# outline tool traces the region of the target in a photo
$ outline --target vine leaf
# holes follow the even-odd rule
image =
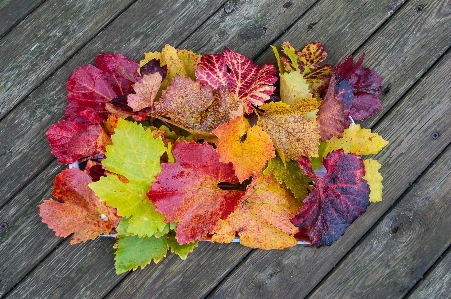
[[[335,96],[344,106],[344,112],[347,119],[350,115],[354,120],[359,121],[371,116],[378,111],[382,109],[382,105],[378,97],[382,92],[382,78],[380,77],[371,69],[362,67],[364,56],[363,54],[354,65],[353,56],[350,56],[341,62],[336,68],[334,72],[335,78]]]
[[[52,199],[46,200],[39,206],[39,210],[42,221],[48,225],[54,231],[57,236],[66,237],[73,233],[70,243],[73,244],[86,241],[97,237],[102,234],[108,234],[118,225],[119,219],[114,208],[108,207],[96,197],[94,193],[87,185],[92,182],[88,174],[78,169],[66,169],[57,175],[54,182],[52,194],[58,201]]]
[[[359,155],[363,155],[376,154],[386,146],[389,143],[376,133],[372,133],[370,129],[361,128],[359,124],[354,124],[345,129],[343,133],[341,138],[334,137],[327,141],[327,147],[324,153],[328,153],[335,150],[342,149],[346,153],[353,153]]]
[[[106,157],[102,162],[103,166],[109,172],[106,177],[101,177],[99,181],[91,183],[89,186],[95,192],[98,197],[109,205],[117,208],[117,213],[121,216],[130,218],[128,228],[128,233],[140,236],[151,236],[165,228],[164,216],[155,211],[155,206],[148,201],[146,194],[150,188],[151,184],[155,179],[155,175],[161,171],[160,162],[160,157],[167,151],[160,137],[155,139],[150,130],[146,130],[139,124],[119,119],[112,140],[113,144],[107,146]]]
[[[161,98],[155,105],[155,116],[162,116],[169,119],[172,123],[189,131],[196,136],[204,138],[216,138],[211,132],[221,124],[225,123],[234,118],[243,114],[243,107],[241,102],[232,94],[228,92],[227,88],[222,88],[214,90],[209,86],[201,86],[200,82],[180,76],[176,76],[164,92]]]
[[[316,119],[316,110],[320,104],[315,99],[311,98],[300,104],[291,106],[281,102],[273,102],[261,106],[260,109],[264,111],[259,117],[258,123],[272,138],[276,149],[283,162],[290,159],[296,160],[301,156],[317,156],[320,136],[320,129]]]
[[[239,117],[217,127],[213,132],[219,138],[216,142],[217,152],[219,153],[221,162],[227,163],[231,162],[234,167],[236,175],[241,183],[252,175],[261,172],[266,165],[268,160],[275,157],[275,152],[271,138],[262,128],[256,125],[251,127],[248,120],[243,117]]]
[[[66,117],[71,117],[76,116],[82,111],[86,109],[91,109],[104,119],[108,116],[106,105],[114,99],[120,96],[128,94],[132,89],[132,84],[138,80],[139,76],[137,72],[138,65],[136,62],[128,60],[121,54],[116,55],[108,53],[102,53],[97,56],[96,61],[97,67],[90,65],[83,66],[73,72],[67,82],[68,96],[67,94],[68,105],[66,108]]]
[[[142,79],[138,80],[133,86],[135,94],[128,94],[127,99],[127,103],[135,112],[146,108],[152,107],[155,98],[158,92],[161,85],[162,78],[159,72],[155,72],[157,73],[143,75]]]
[[[224,220],[220,220],[211,241],[225,243],[231,242],[237,232],[240,237],[240,243],[245,246],[267,250],[288,248],[296,245],[298,241],[292,236],[299,230],[289,221],[295,214],[299,206],[298,202],[294,196],[271,175],[259,175],[253,179],[252,183],[247,188],[246,192],[236,210]]]
[[[369,198],[370,202],[377,202],[382,201],[382,188],[383,190],[382,180],[383,178],[379,171],[381,164],[377,160],[371,159],[364,159],[365,171],[365,175],[363,178],[367,181],[370,188],[370,193]]]
[[[274,92],[275,87],[271,85],[277,81],[277,77],[275,76],[276,70],[273,64],[268,63],[260,67],[247,57],[226,48],[222,54],[209,54],[202,56],[199,67],[195,72],[197,78],[203,85],[207,84],[213,88],[227,87],[233,93],[243,102],[245,108],[244,112],[249,114],[253,112],[252,106],[259,106],[269,99]]]
[[[218,187],[218,183],[225,182],[232,184],[239,183],[231,163],[226,164],[219,161],[219,155],[209,143],[183,142],[176,142],[172,151],[176,161],[175,163],[162,163],[162,172],[156,176],[156,180],[148,194],[149,199],[156,205],[157,211],[165,215],[165,222],[178,222],[176,229],[176,238],[179,244],[187,244],[207,237],[220,219],[225,219],[235,208],[244,192],[233,190],[223,190]]]
[[[297,104],[303,101],[304,99],[312,97],[312,93],[309,90],[309,86],[307,82],[299,72],[292,72],[290,73],[286,73],[280,74],[280,93],[281,101],[289,105]]]
[[[364,162],[354,154],[346,154],[341,150],[337,150],[327,155],[323,162],[327,172],[323,177],[317,177],[313,172],[309,164],[308,159],[301,160],[301,169],[306,169],[306,175],[310,175],[313,179],[315,183],[315,187],[303,203],[304,204],[292,220],[293,224],[300,228],[306,229],[312,245],[318,247],[332,244],[335,241],[343,234],[348,226],[359,216],[365,212],[369,202],[369,187],[367,182],[363,177],[365,174]]]

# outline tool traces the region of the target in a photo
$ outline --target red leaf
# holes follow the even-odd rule
[[[343,103],[344,107],[345,117],[352,116],[354,120],[362,120],[371,116],[378,111],[382,109],[382,105],[378,97],[382,92],[382,78],[369,68],[365,68],[361,66],[363,62],[364,56],[363,54],[354,65],[352,56],[350,56],[340,63],[334,72],[336,81],[335,84],[335,96]]]
[[[270,63],[265,64],[261,68],[251,60],[245,56],[228,49],[224,49],[223,54],[218,54],[204,55],[202,58],[198,68],[195,73],[198,80],[203,84],[209,84],[211,87],[216,88],[227,86],[231,92],[236,94],[240,100],[244,102],[246,106],[246,113],[252,113],[252,105],[257,106],[262,104],[269,99],[274,92],[275,87],[271,85],[277,81],[276,73],[276,69],[274,65]]]
[[[304,200],[304,204],[291,221],[296,226],[307,229],[312,245],[317,247],[326,245],[330,245],[335,241],[343,234],[348,226],[359,216],[365,212],[369,202],[369,187],[367,183],[363,178],[365,174],[364,165],[363,161],[354,154],[344,154],[342,150],[338,150],[331,153],[322,161],[327,171],[325,176],[320,178],[316,177],[314,181],[316,186],[306,199]]]
[[[320,125],[320,130],[321,140],[326,141],[334,136],[341,137],[342,133],[345,128],[346,121],[346,117],[343,108],[343,104],[337,97],[335,93],[335,75],[333,75],[330,81],[330,84],[324,99],[319,109],[317,120]]]
[[[117,97],[128,93],[132,90],[132,85],[138,78],[137,70],[139,65],[133,61],[129,61],[121,54],[116,55],[107,53],[103,53],[97,57],[96,62],[98,68],[92,65],[83,66],[73,72],[67,82],[67,87],[68,93],[67,98],[69,103],[66,109],[66,117],[71,117],[78,114],[89,107],[99,114],[102,118],[106,119],[108,113],[105,108],[105,104]]]
[[[55,178],[52,195],[60,201],[57,201],[52,199],[44,201],[39,207],[40,214],[42,221],[55,231],[56,235],[62,237],[66,237],[71,234],[74,234],[70,243],[73,244],[86,241],[95,238],[101,234],[109,234],[118,224],[119,218],[116,214],[116,210],[107,206],[96,197],[93,191],[89,188],[88,184],[92,182],[90,177],[83,171],[76,169],[67,169],[58,174]]]
[[[202,144],[184,141],[175,144],[173,151],[176,163],[168,163],[162,164],[162,171],[157,176],[148,194],[149,199],[157,206],[156,210],[165,215],[165,222],[178,222],[176,229],[176,237],[179,244],[184,244],[205,238],[212,233],[219,219],[226,219],[229,214],[233,212],[244,192],[232,190],[223,190],[218,187],[218,183],[223,182],[234,184],[239,183],[231,163],[226,164],[219,162],[219,156],[213,147],[207,143]]]

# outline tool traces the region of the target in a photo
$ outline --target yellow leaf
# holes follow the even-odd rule
[[[266,165],[268,160],[275,157],[275,151],[271,137],[258,126],[251,127],[247,119],[243,117],[238,117],[216,128],[213,132],[218,138],[216,144],[218,153],[219,153],[221,162],[227,163],[230,162],[234,165],[235,173],[241,183],[254,174],[261,172]]]
[[[307,82],[299,72],[292,72],[288,73],[280,74],[280,91],[281,101],[287,104],[291,105],[296,104],[302,102],[303,99],[312,97],[312,92],[311,94],[309,90],[309,86]]]
[[[308,99],[303,103],[291,106],[281,102],[274,102],[260,106],[264,113],[259,116],[259,123],[263,130],[269,134],[273,140],[276,149],[283,162],[291,159],[296,160],[303,156],[317,156],[320,136],[319,126],[316,120],[315,110],[320,104],[314,99]]]
[[[243,201],[237,207],[233,213],[229,215],[227,219],[219,221],[215,229],[215,233],[212,237],[212,241],[224,243],[231,242],[237,231],[240,238],[240,243],[245,246],[267,250],[288,248],[296,245],[297,241],[293,236],[298,230],[290,221],[294,216],[299,208],[299,204],[293,195],[271,175],[267,176],[261,175],[256,177],[243,197]]]
[[[328,146],[325,152],[328,153],[334,150],[343,149],[345,153],[354,153],[358,155],[363,155],[376,154],[386,146],[389,143],[376,133],[371,133],[371,129],[362,129],[359,124],[349,125],[349,128],[345,129],[343,133],[341,138],[334,137],[327,141]]]
[[[365,171],[365,175],[363,178],[367,181],[370,188],[370,202],[377,202],[382,201],[382,188],[383,190],[382,180],[383,178],[379,171],[381,164],[376,160],[372,159],[364,160]]]

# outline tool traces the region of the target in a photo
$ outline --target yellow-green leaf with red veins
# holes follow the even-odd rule
[[[277,81],[276,70],[273,64],[268,63],[260,67],[251,60],[245,56],[225,48],[222,54],[207,54],[202,57],[198,68],[195,72],[197,79],[203,84],[207,84],[214,88],[226,87],[240,99],[245,104],[245,113],[253,113],[252,106],[259,106],[269,99],[274,92],[275,88],[273,84]]]
[[[281,102],[274,102],[263,105],[259,108],[264,111],[259,117],[258,123],[271,137],[282,161],[291,160],[296,160],[301,156],[317,156],[320,136],[319,126],[316,120],[316,110],[320,104],[315,99],[311,98],[300,104],[291,106]]]
[[[88,174],[78,169],[66,169],[56,176],[54,183],[52,194],[58,201],[52,199],[46,200],[39,206],[39,210],[42,221],[48,225],[50,229],[54,230],[57,236],[66,237],[73,234],[70,244],[82,242],[95,238],[102,234],[108,234],[118,225],[119,219],[114,208],[108,206],[98,198],[88,186],[92,181]]]
[[[297,245],[297,240],[292,236],[299,230],[289,221],[295,214],[300,205],[294,196],[271,175],[260,175],[254,178],[252,183],[248,186],[245,194],[234,212],[226,220],[220,220],[211,241],[225,243],[231,242],[237,232],[240,237],[240,244],[250,247],[268,250],[288,248]]]
[[[251,176],[260,172],[266,165],[268,160],[275,157],[275,152],[271,138],[262,128],[256,125],[251,127],[247,119],[243,117],[238,117],[218,127],[213,132],[218,138],[216,145],[218,154],[219,153],[221,162],[227,163],[231,162],[234,167],[236,175],[241,183]]]
[[[146,194],[150,188],[151,184],[155,179],[155,175],[161,171],[160,162],[160,158],[166,151],[163,141],[159,138],[154,138],[151,130],[145,130],[142,125],[121,119],[119,119],[116,126],[114,135],[112,135],[112,145],[107,146],[106,157],[102,162],[102,164],[108,172],[106,177],[101,177],[99,181],[94,182],[89,185],[99,198],[111,206],[117,208],[117,213],[121,216],[130,218],[128,226],[128,233],[140,236],[152,236],[164,230],[166,225],[164,221],[164,216],[157,212],[154,205],[148,201]]]
[[[175,144],[173,151],[176,163],[162,163],[162,172],[156,176],[156,180],[147,194],[149,198],[157,207],[157,211],[165,215],[165,222],[179,222],[175,228],[177,242],[182,245],[206,238],[211,233],[220,219],[225,219],[235,208],[244,192],[235,190],[223,190],[218,187],[218,183],[225,182],[232,184],[239,183],[231,163],[226,164],[219,161],[219,155],[212,146],[207,143],[201,143],[181,141]]]
[[[161,85],[162,77],[158,72],[156,73],[143,75],[142,79],[137,81],[133,86],[136,94],[128,94],[127,99],[128,104],[134,111],[138,111],[147,108],[152,107],[155,97],[157,94]]]
[[[233,94],[228,92],[227,88],[222,88],[214,90],[209,86],[201,86],[200,82],[196,81],[180,76],[176,76],[164,92],[160,100],[155,103],[155,111],[154,115],[158,117],[163,117],[169,122],[187,130],[195,136],[206,138],[215,138],[211,132],[220,125],[229,121],[243,114],[243,108],[242,104]]]

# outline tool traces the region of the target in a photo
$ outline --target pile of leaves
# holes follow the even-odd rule
[[[96,58],[95,65],[87,65],[75,70],[67,81],[68,103],[64,119],[48,128],[47,135],[53,153],[61,164],[81,165],[64,170],[56,176],[53,188],[54,199],[45,200],[39,207],[42,220],[62,238],[72,234],[71,245],[105,235],[116,237],[116,272],[120,273],[161,260],[169,249],[184,259],[203,239],[226,244],[237,238],[246,246],[268,250],[289,248],[296,245],[300,239],[307,238],[310,245],[318,247],[333,244],[356,218],[363,214],[370,203],[382,200],[382,178],[378,161],[363,156],[378,153],[387,143],[381,136],[354,123],[370,116],[382,108],[380,101],[382,79],[373,71],[362,66],[363,56],[356,61],[349,57],[336,66],[320,65],[328,56],[321,43],[311,43],[297,51],[287,41],[281,45],[281,53],[273,46],[278,66],[268,63],[260,67],[247,57],[228,49],[219,54],[200,55],[188,50],[179,50],[167,45],[159,52],[148,52],[139,64],[120,55],[102,53]]]

